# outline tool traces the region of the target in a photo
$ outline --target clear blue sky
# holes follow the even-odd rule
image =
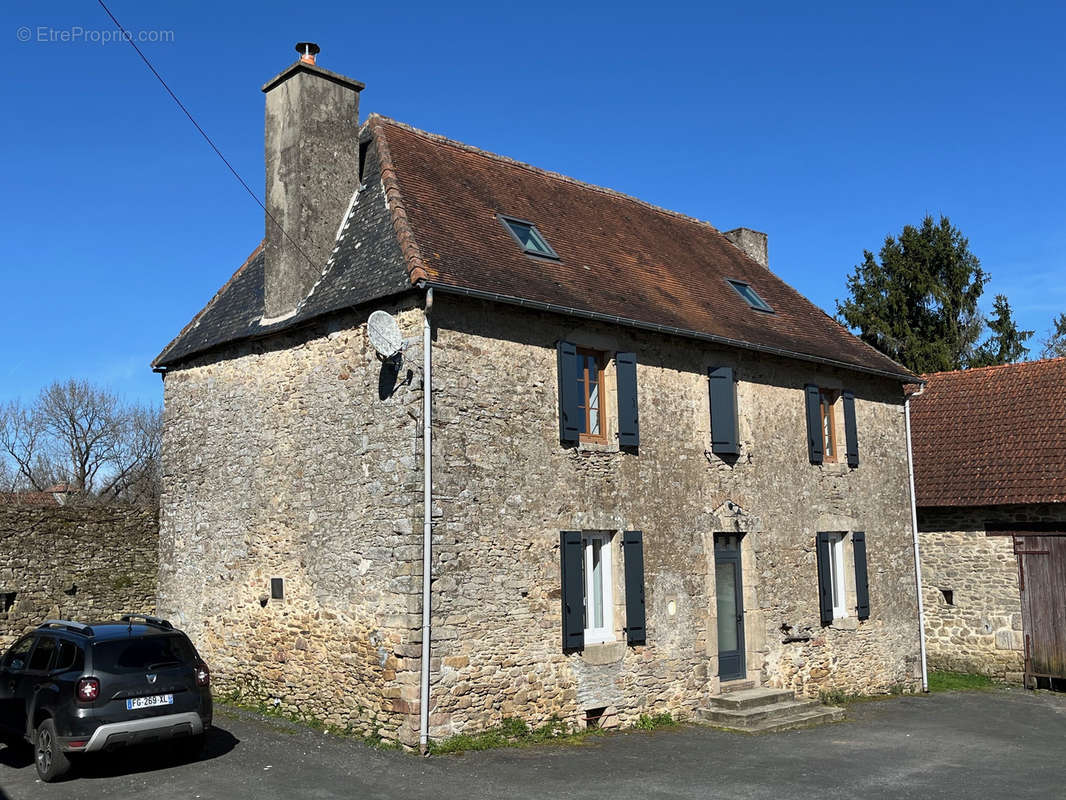
[[[447,3],[153,2],[110,0],[112,11],[131,31],[170,31],[168,42],[143,44],[145,52],[252,187],[263,191],[263,82],[295,59],[296,40],[318,41],[322,66],[366,82],[361,113],[375,112],[708,220],[722,230],[744,225],[769,232],[771,268],[831,313],[864,249],[878,250],[885,236],[931,213],[949,215],[992,276],[983,305],[988,310],[995,292],[1006,292],[1022,325],[1046,333],[1053,315],[1066,310],[1066,47],[1066,5],[1049,3],[980,8],[980,4],[825,4],[601,3]],[[95,2],[4,3],[0,37],[6,36],[7,74],[2,84],[4,313],[0,318],[0,400],[30,397],[51,380],[82,376],[109,385],[131,400],[160,401],[161,385],[148,363],[231,274],[262,237],[263,216],[127,45],[85,40],[112,26]]]

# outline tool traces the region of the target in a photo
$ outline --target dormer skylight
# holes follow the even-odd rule
[[[731,286],[753,309],[774,314],[772,307],[762,299],[750,285],[741,281],[730,279],[726,280]]]
[[[540,233],[532,222],[511,217],[500,214],[498,218],[516,241],[522,248],[524,253],[546,258],[556,259],[560,258]]]

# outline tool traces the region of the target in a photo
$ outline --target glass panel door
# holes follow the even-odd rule
[[[744,618],[741,563],[740,536],[733,534],[716,534],[714,538],[719,670],[720,680],[724,681],[740,679],[746,677],[746,661],[744,651]]]

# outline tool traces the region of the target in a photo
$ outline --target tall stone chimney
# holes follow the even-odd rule
[[[741,227],[726,232],[722,234],[733,243],[740,250],[763,266],[768,268],[768,237],[766,233],[747,228]]]
[[[365,84],[316,66],[316,57],[320,49],[315,43],[302,42],[295,46],[301,58],[261,87],[266,96],[265,124],[266,204],[265,267],[265,320],[289,315],[306,296],[318,278],[332,250],[336,234],[358,181],[358,97]]]

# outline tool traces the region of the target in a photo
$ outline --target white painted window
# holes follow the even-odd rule
[[[585,602],[585,625],[584,638],[586,644],[610,641],[614,639],[612,612],[613,592],[613,572],[611,546],[611,534],[606,532],[583,533],[584,554]]]
[[[830,534],[830,565],[833,609],[833,615],[835,619],[847,617],[846,598],[846,588],[844,574],[844,542],[845,534]]]

